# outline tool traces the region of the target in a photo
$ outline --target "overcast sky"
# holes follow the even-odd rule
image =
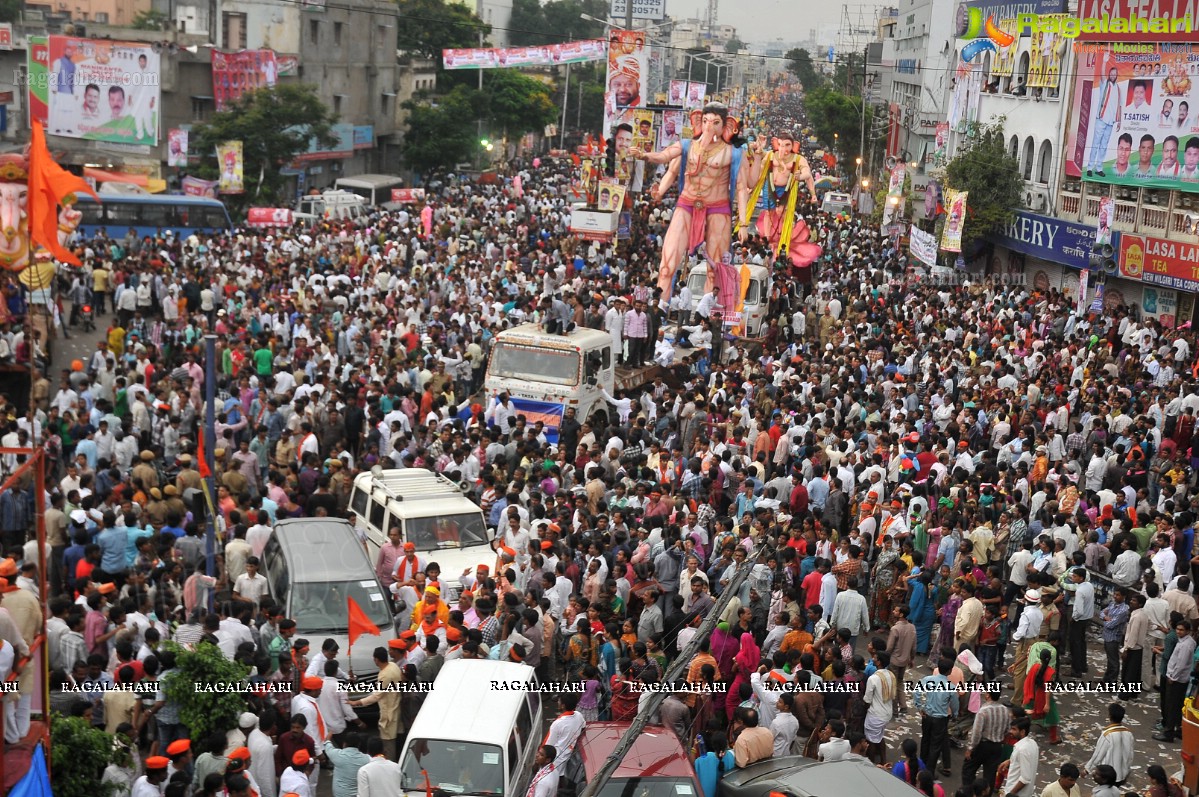
[[[796,0],[719,0],[717,20],[720,24],[730,24],[736,27],[742,40],[749,42],[767,42],[781,37],[786,41],[797,41],[807,39],[811,28],[819,29],[822,24],[841,25],[843,3],[794,2]],[[666,0],[667,13],[676,19],[695,18],[703,19],[706,15],[707,0]],[[850,6],[852,15],[856,17],[864,6],[861,2],[852,2]],[[879,2],[865,4],[871,7],[883,6],[887,3]],[[873,13],[869,11],[866,16],[873,19]]]

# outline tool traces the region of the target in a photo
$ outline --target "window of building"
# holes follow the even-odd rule
[[[230,12],[222,12],[222,36],[226,49],[237,50],[244,49],[247,45],[247,17],[246,13]]]
[[[333,97],[333,111],[336,116],[340,117],[343,105],[343,95],[335,94]]]
[[[1021,158],[1021,171],[1024,180],[1032,180],[1033,163],[1034,143],[1033,139],[1030,135],[1024,142],[1023,151]]]
[[[311,44],[316,45],[319,43],[320,24],[319,20],[311,19],[309,22],[309,39]]]
[[[206,120],[209,112],[212,107],[212,99],[207,97],[194,96],[191,98],[192,108],[192,120],[198,122]]]
[[[1017,136],[1013,135],[1010,140],[1008,148],[1009,155],[1014,158],[1018,156],[1019,150],[1019,141]]]
[[[1052,144],[1048,139],[1042,142],[1037,160],[1038,164],[1037,169],[1037,182],[1047,185],[1050,181],[1052,156]]]
[[[334,40],[334,45],[340,47],[342,42],[343,23],[339,22],[334,22],[333,30]]]

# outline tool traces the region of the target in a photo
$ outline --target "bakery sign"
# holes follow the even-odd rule
[[[1199,292],[1199,245],[1146,236],[1123,233],[1120,238],[1119,251],[1119,262],[1120,276],[1127,279],[1140,281],[1144,283],[1194,293]]]

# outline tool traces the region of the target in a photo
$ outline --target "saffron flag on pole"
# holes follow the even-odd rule
[[[58,223],[59,207],[69,195],[76,193],[87,193],[99,201],[99,197],[83,178],[70,173],[54,162],[46,144],[44,130],[40,121],[34,119],[30,146],[27,204],[28,232],[32,242],[40,245],[50,252],[57,261],[79,266],[81,261],[58,241],[59,227]]]
[[[368,617],[356,601],[351,597],[347,597],[349,618],[348,629],[348,640],[351,648],[358,637],[363,634],[379,635],[380,630]]]
[[[211,477],[212,473],[207,461],[205,446],[205,429],[199,429],[197,436],[197,446],[196,453],[198,474],[204,479]]]

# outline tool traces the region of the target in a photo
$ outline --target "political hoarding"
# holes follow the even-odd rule
[[[703,106],[707,90],[707,84],[702,82],[688,82],[687,103],[688,107],[694,108]]]
[[[168,131],[168,167],[186,167],[188,162],[189,136],[189,130],[173,128]]]
[[[525,47],[446,49],[442,51],[443,67],[448,70],[532,67],[552,66],[603,60],[607,52],[607,43],[602,39],[574,41],[550,45]]]
[[[424,201],[425,197],[425,190],[422,188],[393,188],[391,191],[391,202],[400,203],[406,203]]]
[[[48,107],[47,134],[119,144],[157,145],[161,106],[159,70],[160,56],[150,44],[86,39],[53,35],[48,37]]]
[[[950,252],[961,252],[962,235],[966,217],[968,192],[961,192],[946,188],[945,193],[947,212],[947,218],[944,226],[941,244],[941,248]]]
[[[226,194],[244,193],[243,162],[243,150],[241,141],[228,141],[217,146],[217,159],[220,167],[219,192]]]
[[[218,186],[218,181],[203,180],[195,177],[187,176],[182,179],[181,184],[184,195],[198,197],[210,198],[215,199]]]
[[[1199,191],[1199,65],[1190,60],[1194,56],[1174,46],[1154,44],[1132,45],[1096,44],[1078,52],[1074,101],[1071,109],[1066,154],[1066,175],[1098,182],[1136,187],[1171,189],[1192,192]]]
[[[663,111],[661,125],[658,130],[658,148],[663,149],[680,140],[685,123],[684,112],[675,110]]]
[[[1056,89],[1060,85],[1062,60],[1068,47],[1068,40],[1059,32],[1038,29],[1032,34],[1030,50],[1030,63],[1027,84],[1027,88],[1039,88]],[[1067,15],[1046,15],[1038,20],[1061,19]]]
[[[226,104],[237,100],[247,92],[262,88],[271,87],[276,84],[278,69],[275,53],[269,49],[230,51],[212,50],[212,74],[214,103],[217,111],[222,110]]]
[[[1179,42],[1194,43],[1199,25],[1199,0],[1079,0],[1077,5],[1079,29],[1076,41],[1091,42]],[[1189,21],[1189,27],[1174,24]]]
[[[247,209],[247,225],[253,227],[290,226],[294,221],[294,215],[292,210],[284,208],[270,208],[257,207]]]
[[[683,105],[687,102],[688,88],[688,81],[682,80],[670,80],[669,87],[668,103],[671,105]]]
[[[606,87],[604,98],[604,139],[610,139],[617,124],[623,123],[634,124],[636,110],[645,107],[647,94],[648,64],[648,54],[644,31],[613,29],[610,34],[608,44]]]

